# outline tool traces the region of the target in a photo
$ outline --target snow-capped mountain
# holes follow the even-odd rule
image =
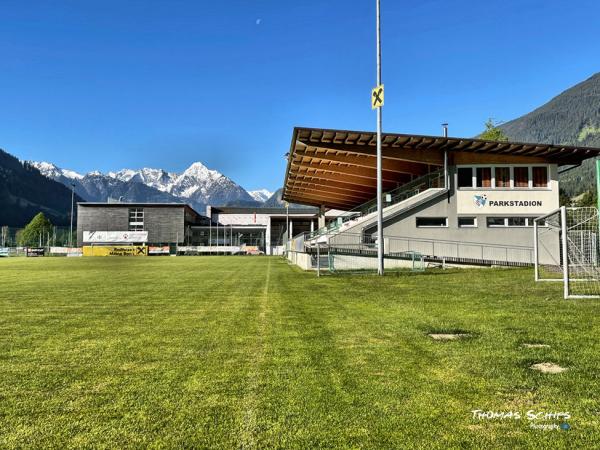
[[[204,211],[206,205],[242,205],[246,206],[253,205],[259,206],[264,202],[263,197],[270,198],[270,193],[265,189],[253,191],[253,196],[232,180],[219,172],[208,168],[200,162],[194,163],[180,174],[165,171],[161,169],[145,168],[137,170],[127,169],[103,174],[97,171],[82,175],[70,170],[62,169],[49,162],[29,162],[43,174],[68,186],[74,183],[77,194],[89,201],[105,201],[109,198],[121,198],[126,201],[149,202],[187,202],[199,211]]]
[[[248,191],[248,192],[253,199],[261,203],[263,203],[267,201],[273,194],[273,192],[271,192],[266,189],[260,189],[258,190]]]
[[[82,179],[84,176],[72,170],[62,169],[51,163],[47,162],[33,162],[29,161],[29,163],[35,167],[44,175],[50,178],[57,179],[55,178],[63,177],[69,179]]]
[[[144,168],[139,170],[124,169],[118,172],[111,172],[107,175],[125,182],[137,182],[187,201],[193,205],[219,205],[254,202],[253,198],[240,186],[218,171],[210,169],[200,162],[196,162],[191,165],[181,174],[167,172],[161,169]]]
[[[170,192],[170,191],[178,174],[167,172],[161,169],[144,168],[139,170],[124,169],[117,172],[109,172],[107,175],[111,177],[125,182],[134,181],[139,182],[164,192]]]
[[[120,199],[132,202],[182,202],[182,200],[165,192],[162,192],[152,187],[139,182],[133,181],[126,182],[103,174],[98,171],[89,172],[85,176],[70,170],[60,168],[51,163],[45,162],[31,162],[30,160],[29,164],[36,168],[45,176],[61,183],[70,188],[74,184],[74,189],[77,195],[88,201],[105,201],[109,198]]]

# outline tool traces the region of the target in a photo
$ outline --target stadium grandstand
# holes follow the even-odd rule
[[[559,173],[580,164],[583,160],[600,155],[600,149],[560,145],[489,141],[480,139],[384,133],[382,137],[382,161],[384,253],[387,265],[403,265],[408,259],[414,264],[415,255],[423,261],[464,264],[499,265],[533,265],[533,220],[559,208]],[[329,224],[313,232],[297,234],[288,245],[295,262],[307,269],[318,263],[314,256],[317,251],[337,257],[336,268],[342,268],[351,259],[353,268],[372,267],[377,253],[376,182],[376,134],[372,132],[306,128],[294,128],[284,183],[283,200],[318,207],[321,214],[330,209],[346,211]]]

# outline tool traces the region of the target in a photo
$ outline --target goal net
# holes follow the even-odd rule
[[[535,239],[535,281],[558,281],[564,284],[564,298],[591,297],[600,297],[600,282],[599,231],[598,210],[592,207],[572,208],[563,207],[545,216],[535,219],[534,229]]]

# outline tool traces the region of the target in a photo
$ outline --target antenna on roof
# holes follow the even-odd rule
[[[443,135],[446,139],[448,136],[448,123],[442,123],[443,133]]]

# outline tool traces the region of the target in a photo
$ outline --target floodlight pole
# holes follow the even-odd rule
[[[384,275],[384,251],[383,228],[383,212],[382,169],[382,104],[377,109],[377,186],[377,225],[378,275]],[[380,20],[380,0],[376,0],[376,28],[377,50],[377,86],[382,85],[381,68],[381,43]]]
[[[69,247],[72,248],[73,247],[72,243],[73,231],[73,224],[74,204],[74,190],[75,184],[71,184],[72,195],[70,221],[70,228],[69,243]]]

